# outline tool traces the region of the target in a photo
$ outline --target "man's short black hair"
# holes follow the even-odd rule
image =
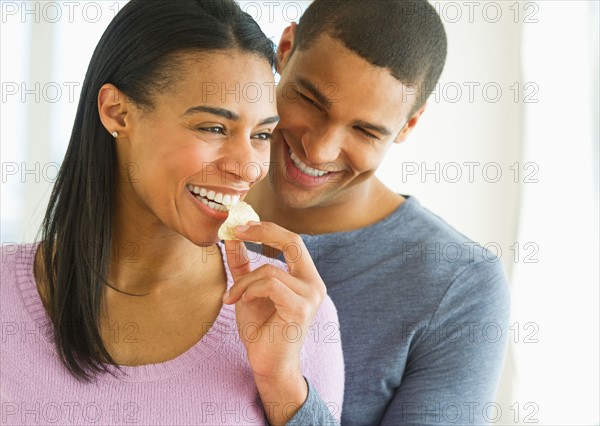
[[[374,65],[388,69],[393,76],[406,85],[416,86],[418,90],[417,99],[409,116],[415,113],[425,102],[435,87],[444,67],[447,51],[447,38],[441,19],[433,7],[427,0],[315,0],[309,7],[301,18],[295,37],[294,49],[305,50],[322,34],[326,34],[342,42],[347,48]]]

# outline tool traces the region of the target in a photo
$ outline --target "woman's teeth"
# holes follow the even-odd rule
[[[301,161],[290,149],[290,155],[291,159],[295,166],[299,168],[302,172],[310,176],[315,177],[320,177],[325,175],[330,172],[327,172],[312,168],[306,164]]]
[[[232,195],[220,193],[188,184],[187,189],[194,194],[196,198],[210,208],[218,211],[227,212],[230,207],[238,203],[240,199],[240,195]]]

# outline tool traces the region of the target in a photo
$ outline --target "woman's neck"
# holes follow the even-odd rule
[[[184,289],[191,286],[196,287],[197,277],[212,276],[223,271],[223,262],[220,249],[215,243],[209,243],[205,246],[198,246],[183,236],[167,228],[155,217],[150,217],[140,213],[134,214],[127,210],[127,206],[122,210],[117,207],[113,221],[111,247],[111,257],[108,269],[108,282],[114,289],[131,294],[144,295],[163,293],[168,289]]]

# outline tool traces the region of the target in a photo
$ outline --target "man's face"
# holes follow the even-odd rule
[[[414,95],[407,95],[405,86],[384,69],[376,67],[346,48],[342,43],[324,34],[305,50],[296,50],[291,56],[286,37],[294,33],[286,31],[279,48],[281,80],[277,90],[278,111],[281,118],[272,143],[270,181],[278,201],[290,208],[305,208],[335,206],[347,206],[357,200],[363,200],[370,195],[370,183],[389,146],[404,139],[416,120],[406,125],[409,111],[414,103]]]

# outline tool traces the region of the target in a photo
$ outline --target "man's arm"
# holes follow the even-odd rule
[[[401,385],[396,391],[381,424],[397,425],[402,424],[458,424],[465,425],[486,423],[496,416],[494,411],[495,395],[505,356],[508,340],[509,313],[510,299],[506,277],[500,262],[480,261],[469,266],[456,277],[441,301],[431,321],[410,350]]]

